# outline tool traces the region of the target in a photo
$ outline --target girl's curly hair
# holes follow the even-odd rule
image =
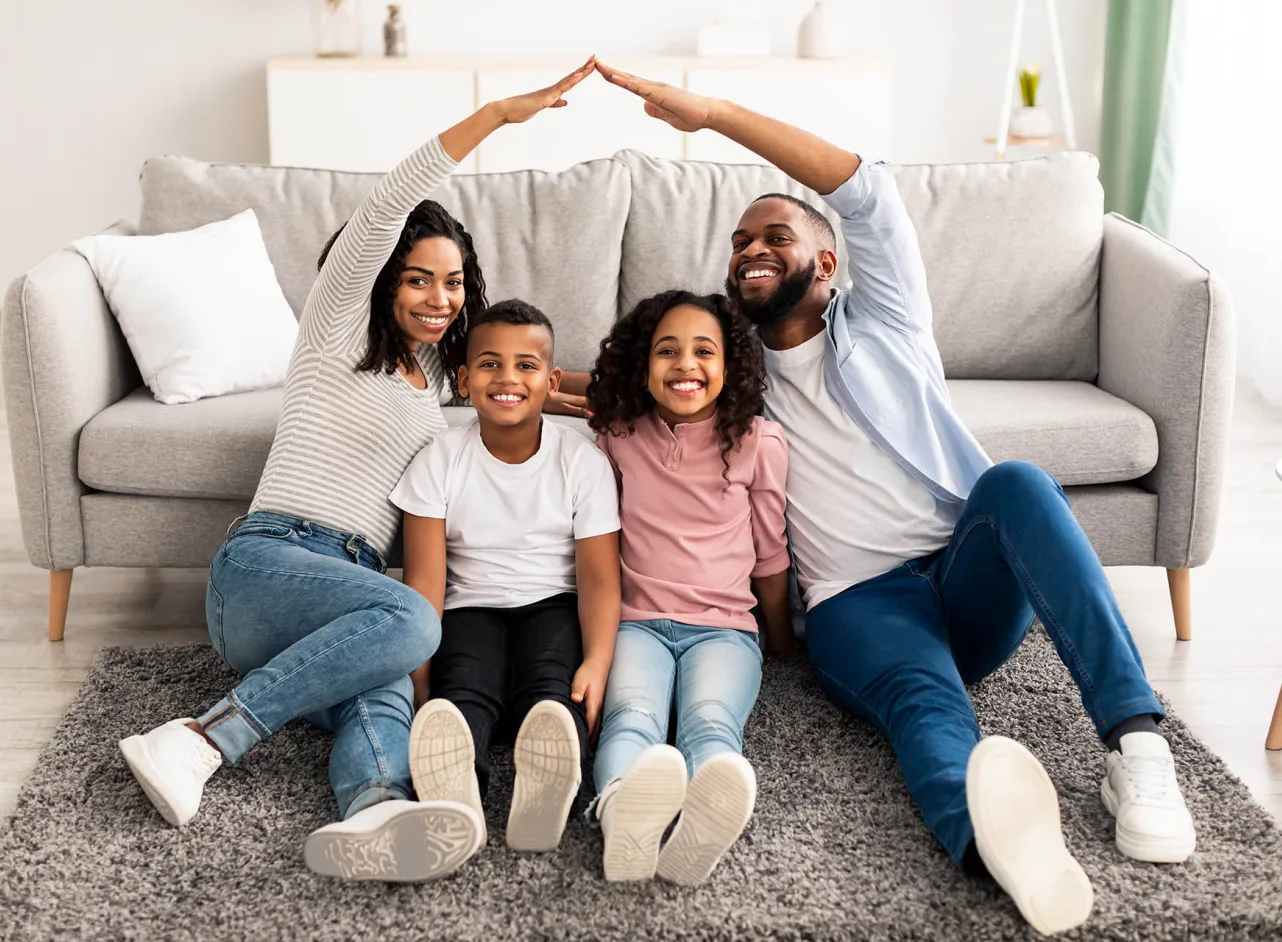
[[[723,476],[728,482],[729,456],[752,426],[753,418],[761,412],[764,404],[765,368],[759,340],[750,322],[722,294],[699,295],[683,290],[670,290],[641,301],[627,314],[617,321],[601,344],[600,353],[590,375],[586,396],[592,412],[589,422],[591,429],[621,437],[634,431],[636,421],[656,407],[655,401],[648,388],[650,353],[654,333],[665,313],[676,307],[688,305],[702,309],[717,319],[722,329],[725,382],[717,400],[716,426],[723,466]]]
[[[464,305],[437,345],[443,368],[456,395],[458,368],[465,363],[469,319],[487,309],[485,280],[477,258],[471,235],[442,205],[433,200],[424,200],[409,213],[396,245],[377,277],[371,292],[367,350],[356,370],[392,374],[400,367],[411,368],[413,356],[402,332],[395,322],[392,305],[409,252],[422,238],[447,237],[458,246],[463,261]],[[318,261],[318,270],[322,269],[334,244],[345,227],[344,223],[324,246]]]

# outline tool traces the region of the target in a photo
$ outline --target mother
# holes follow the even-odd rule
[[[450,802],[416,803],[407,758],[414,699],[409,674],[432,656],[441,638],[438,614],[420,594],[386,575],[386,556],[395,537],[400,513],[386,499],[414,455],[446,426],[440,405],[448,400],[463,352],[467,318],[483,309],[485,284],[470,235],[438,203],[424,199],[485,137],[504,124],[524,122],[543,109],[565,106],[562,95],[593,71],[593,60],[549,88],[489,104],[418,149],[383,178],[322,253],[320,273],[305,305],[276,436],[249,515],[234,524],[212,563],[205,608],[215,651],[244,678],[199,719],[181,718],[119,743],[129,767],[164,820],[181,827],[195,815],[207,780],[225,761],[234,764],[254,745],[299,716],[335,733],[329,773],[341,820],[309,835],[303,856],[318,873],[355,879],[418,880],[448,874],[476,850],[482,826],[471,809]]]

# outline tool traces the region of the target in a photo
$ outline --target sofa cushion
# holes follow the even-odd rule
[[[1022,381],[952,380],[948,383],[955,409],[994,461],[1029,460],[1050,472],[1064,486],[1131,481],[1149,472],[1159,458],[1156,427],[1147,413],[1089,383],[1066,381]]]
[[[272,442],[284,392],[279,388],[173,405],[158,404],[145,388],[137,390],[91,419],[82,432],[79,445],[79,474],[83,484],[100,491],[164,497],[252,499]],[[958,412],[994,460],[1023,459],[1041,465],[1065,485],[1130,481],[1147,473],[1156,463],[1158,451],[1155,425],[1143,411],[1089,384],[1074,381],[955,381],[948,383]],[[469,421],[475,413],[470,407],[448,407],[443,410],[451,427]],[[592,437],[584,420],[555,415],[551,419]]]
[[[1020,162],[941,165],[895,165],[890,167],[917,231],[934,309],[934,332],[949,378],[1094,380],[1098,366],[1097,290],[1104,201],[1095,157],[1084,153],[1064,153]],[[618,155],[632,174],[632,200],[624,241],[620,304],[624,311],[646,296],[674,286],[720,291],[729,257],[729,237],[746,205],[765,192],[780,191],[805,198],[836,224],[838,219],[818,197],[771,167],[672,161],[625,150]],[[846,259],[840,256],[840,281],[845,284]]]
[[[581,163],[560,173],[529,171],[449,177],[432,196],[458,218],[472,235],[485,275],[491,302],[518,296],[536,305],[550,317],[557,330],[557,365],[573,370],[588,370],[595,359],[600,340],[613,322],[617,301],[623,230],[630,200],[630,180],[625,166],[612,158]],[[276,274],[295,314],[300,314],[316,274],[316,261],[323,244],[349,217],[381,175],[234,164],[213,164],[176,156],[149,159],[143,167],[140,235],[178,231],[226,218],[246,208],[255,209]]]
[[[91,488],[112,493],[183,498],[252,499],[270,450],[283,400],[282,387],[173,405],[160,404],[144,389],[139,389],[95,416],[85,427],[80,435],[78,466],[81,482]],[[448,407],[443,410],[451,427],[471,420],[475,413],[470,407]],[[554,415],[551,419],[592,437],[584,419]]]

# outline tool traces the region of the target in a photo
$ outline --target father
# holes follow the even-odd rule
[[[685,132],[710,128],[746,147],[822,197],[840,215],[852,287],[835,291],[836,237],[824,215],[800,200],[776,194],[760,197],[746,209],[733,236],[726,291],[759,327],[769,374],[765,414],[783,426],[790,447],[787,514],[798,582],[804,599],[809,650],[823,688],[841,707],[872,722],[887,736],[925,821],[956,864],[969,872],[988,870],[1039,932],[1063,932],[1088,918],[1093,899],[1091,884],[1064,844],[1055,789],[1037,759],[1018,742],[995,736],[983,739],[965,686],[990,674],[1016,650],[1037,614],[1081,691],[1083,703],[1108,751],[1101,797],[1116,820],[1115,840],[1121,853],[1140,860],[1181,863],[1193,852],[1195,835],[1158,722],[1163,716],[1097,557],[1053,477],[1023,461],[993,465],[953,410],[931,327],[931,303],[915,231],[889,171],[803,131],[737,106],[597,65],[605,78],[645,99],[647,113]]]

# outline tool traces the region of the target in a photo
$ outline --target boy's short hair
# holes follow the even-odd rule
[[[522,326],[541,326],[547,329],[550,335],[555,336],[552,324],[545,314],[533,305],[525,301],[513,298],[492,304],[479,315],[471,320],[468,327],[468,341],[477,328],[489,324],[501,323]]]

